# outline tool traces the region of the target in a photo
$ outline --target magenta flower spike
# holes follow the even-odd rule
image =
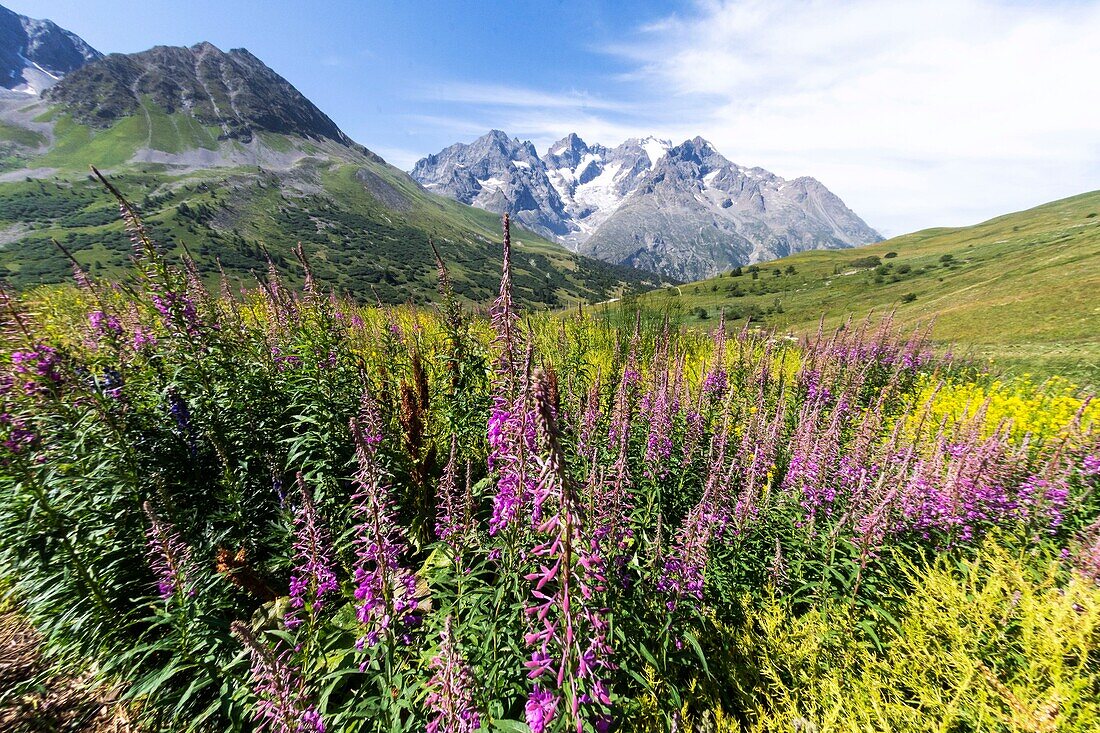
[[[714,338],[715,343],[712,366],[704,378],[702,389],[704,396],[713,401],[717,401],[724,397],[728,389],[728,374],[725,367],[726,345],[725,313],[723,309],[720,319],[720,323],[715,331]]]
[[[375,646],[386,634],[401,633],[418,622],[417,580],[414,573],[402,565],[401,558],[409,553],[405,532],[395,521],[393,503],[379,454],[379,448],[383,438],[382,418],[378,404],[369,393],[364,393],[359,413],[351,420],[351,432],[356,445],[357,468],[353,480],[356,487],[353,510],[358,523],[356,530],[357,564],[354,575],[357,616],[364,632],[357,645]]]
[[[474,702],[474,685],[473,676],[463,660],[454,637],[452,617],[448,616],[441,634],[439,650],[428,665],[434,672],[428,684],[429,692],[425,702],[430,718],[426,728],[427,733],[472,733],[481,727],[481,717]]]
[[[581,516],[571,481],[566,474],[554,408],[542,375],[536,376],[535,403],[545,453],[539,457],[540,471],[533,501],[544,510],[535,531],[538,543],[531,552],[538,568],[524,577],[532,583],[532,599],[525,608],[530,627],[524,642],[533,650],[527,663],[528,677],[535,683],[526,706],[526,717],[531,730],[544,730],[563,706],[570,726],[581,731],[585,717],[600,718],[610,701],[604,676],[613,668],[605,609],[600,601],[606,588],[603,559],[595,543],[585,542]]]
[[[672,436],[673,432],[672,417],[673,408],[670,402],[668,372],[663,369],[659,374],[655,373],[653,389],[646,396],[649,427],[646,441],[645,460],[645,471],[648,478],[655,481],[665,478],[668,473],[668,466],[672,453]]]
[[[288,629],[294,629],[304,621],[298,613],[304,608],[311,625],[323,608],[325,596],[339,589],[339,585],[334,572],[333,552],[328,532],[317,513],[315,504],[300,472],[297,477],[301,503],[295,515],[295,567],[291,575],[289,593],[291,610],[285,615],[284,622]]]
[[[258,639],[244,623],[236,620],[231,626],[232,632],[242,643],[249,653],[252,662],[251,675],[253,683],[253,692],[258,699],[254,715],[258,730],[274,733],[324,733],[325,729],[322,716],[308,701],[303,680],[291,663],[289,650],[277,653]]]
[[[435,529],[438,538],[445,541],[454,549],[460,549],[469,534],[473,530],[471,498],[465,488],[458,485],[457,470],[457,436],[452,436],[450,455],[437,490],[437,513]]]
[[[173,525],[159,517],[150,502],[146,501],[142,506],[151,524],[146,532],[150,564],[157,578],[157,585],[160,596],[165,600],[175,597],[189,597],[195,595],[198,575],[191,556],[191,548],[181,539]]]

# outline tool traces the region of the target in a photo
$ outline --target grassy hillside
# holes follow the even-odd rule
[[[872,312],[896,311],[896,319],[905,326],[935,320],[934,336],[939,342],[956,342],[958,350],[1014,373],[1032,371],[1041,375],[1062,374],[1085,384],[1100,385],[1100,204],[1099,190],[966,227],[929,229],[856,250],[807,252],[713,279],[647,294],[638,300],[645,305],[672,309],[699,323],[715,322],[724,309],[728,319],[750,319],[794,334],[813,331],[823,316],[827,327],[837,326],[850,316],[859,319]]]
[[[265,250],[294,283],[300,276],[291,248],[302,241],[322,282],[367,302],[426,302],[434,297],[435,266],[428,239],[434,239],[454,273],[455,290],[468,301],[486,303],[495,295],[499,270],[500,222],[492,215],[427,193],[402,172],[363,150],[294,136],[260,133],[249,144],[218,138],[219,129],[205,126],[186,114],[168,114],[155,104],[142,104],[142,112],[99,130],[80,124],[57,108],[16,111],[0,129],[0,172],[8,173],[0,184],[0,278],[19,288],[68,280],[71,269],[53,240],[63,243],[92,273],[107,277],[121,276],[128,269],[130,246],[109,195],[87,175],[89,164],[108,170],[121,190],[142,209],[158,241],[181,253],[185,247],[198,259],[200,270],[214,282],[220,262],[231,278],[243,284],[253,284],[252,272],[267,269]],[[533,235],[517,231],[517,298],[530,305],[554,306],[603,300],[627,290],[645,290],[657,277],[583,258]]]

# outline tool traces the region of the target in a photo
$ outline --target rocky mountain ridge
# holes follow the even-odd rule
[[[82,39],[48,20],[31,19],[0,6],[0,88],[21,95],[38,95],[58,82],[67,74],[103,56]]]
[[[73,72],[46,92],[44,98],[47,102],[63,104],[76,121],[94,128],[106,128],[121,118],[141,113],[144,102],[152,103],[168,114],[185,113],[204,125],[220,128],[219,138],[249,142],[255,133],[263,131],[333,141],[349,147],[355,145],[334,122],[287,81],[245,49],[235,49],[225,52],[207,41],[190,47],[159,46],[136,54],[112,54]]]
[[[555,143],[540,157],[532,145],[495,130],[470,144],[455,144],[416,163],[411,175],[429,190],[490,211],[511,214],[528,227],[577,251],[617,264],[624,264],[683,280],[700,279],[737,266],[773,259],[808,249],[853,247],[878,241],[882,238],[820,182],[806,176],[789,181],[761,168],[748,168],[731,163],[700,137],[674,147],[671,142],[652,137],[628,140],[614,148],[587,143],[574,133]]]

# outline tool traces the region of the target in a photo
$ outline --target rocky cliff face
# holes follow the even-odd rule
[[[0,87],[17,93],[37,95],[55,84],[67,74],[103,56],[79,37],[48,20],[38,20],[19,15],[0,5]]]
[[[551,147],[544,159],[549,180],[563,200],[573,225],[562,241],[575,250],[582,245],[637,187],[640,181],[666,153],[672,143],[651,137],[642,139],[630,139],[615,148],[608,148],[597,144],[589,146],[573,133]]]
[[[760,168],[744,168],[728,161],[703,139],[696,138],[674,148],[639,182],[637,187],[580,247],[579,251],[609,261],[658,272],[688,281],[711,277],[732,267],[774,259],[805,250],[853,247],[881,240],[881,236],[867,225],[819,182],[809,177],[788,181]]]
[[[531,143],[512,139],[499,130],[494,130],[469,144],[456,144],[418,162],[412,172],[413,177],[430,191],[497,213],[509,213],[518,224],[547,236],[560,237],[570,233],[569,218],[559,194],[547,179],[545,166]]]
[[[412,175],[429,189],[491,211],[512,214],[531,227],[577,251],[617,264],[624,264],[684,280],[702,279],[736,266],[772,259],[807,249],[851,247],[878,241],[882,238],[814,178],[786,180],[763,169],[738,166],[721,156],[708,142],[699,137],[677,146],[655,138],[631,139],[614,148],[588,144],[573,133],[552,145],[544,156],[535,156],[533,147],[495,131],[469,145],[456,145],[418,162]]]
[[[288,82],[245,49],[235,49],[225,52],[206,42],[188,48],[159,46],[137,54],[112,54],[72,72],[43,96],[48,102],[63,104],[77,121],[93,127],[107,127],[119,119],[141,113],[142,103],[154,103],[167,113],[186,113],[204,124],[221,128],[223,138],[248,142],[259,131],[335,141],[351,147],[352,142],[335,123]]]

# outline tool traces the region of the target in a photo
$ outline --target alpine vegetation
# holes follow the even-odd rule
[[[1100,407],[1066,382],[1001,382],[931,348],[926,328],[899,334],[888,317],[797,340],[722,321],[710,332],[681,328],[660,312],[522,313],[513,298],[511,239],[505,215],[500,293],[484,316],[463,309],[437,252],[440,307],[363,307],[326,291],[303,246],[296,250],[304,288],[292,289],[273,266],[249,290],[208,289],[190,258],[172,263],[145,229],[137,209],[112,187],[134,245],[132,274],[120,285],[100,281],[74,262],[75,286],[3,294],[0,378],[0,589],[41,634],[47,662],[123,689],[122,705],[150,730],[385,731],[754,731],[827,730],[1090,731],[1100,719]]]

